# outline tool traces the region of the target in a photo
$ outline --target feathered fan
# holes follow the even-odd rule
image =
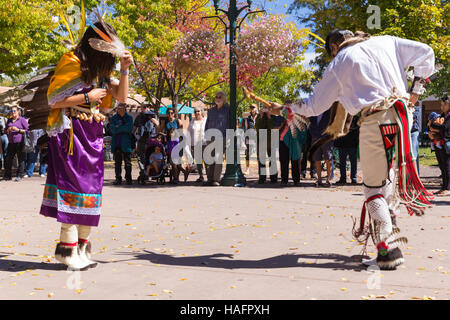
[[[95,13],[97,17],[99,23],[100,22],[107,34],[103,32],[92,23],[88,19],[87,22],[94,30],[103,40],[95,38],[90,38],[89,43],[93,49],[103,52],[107,52],[111,54],[116,57],[122,57],[126,49],[123,43],[114,33],[111,27],[106,24],[103,20],[101,16],[97,11]]]

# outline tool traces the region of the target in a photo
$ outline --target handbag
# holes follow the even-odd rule
[[[28,131],[23,134],[23,147],[22,151],[25,153],[35,152],[34,151],[34,147],[31,135],[31,132]]]

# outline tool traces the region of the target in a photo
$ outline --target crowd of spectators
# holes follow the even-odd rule
[[[163,174],[163,168],[169,167],[170,183],[178,184],[181,172],[186,182],[191,172],[196,172],[198,176],[196,182],[209,186],[216,186],[220,185],[225,154],[228,145],[225,136],[230,123],[229,107],[225,93],[220,91],[216,93],[213,106],[207,111],[200,107],[194,107],[194,113],[185,129],[173,108],[168,108],[166,117],[163,122],[151,109],[149,105],[142,105],[139,114],[134,118],[127,112],[125,104],[118,104],[115,114],[110,117],[105,128],[105,136],[110,136],[110,144],[115,166],[115,178],[114,185],[122,185],[122,167],[124,162],[126,184],[133,185],[132,155],[136,153],[140,167],[140,178]],[[268,177],[271,184],[287,185],[290,178],[296,186],[300,184],[301,178],[305,179],[309,169],[309,177],[315,180],[316,187],[329,187],[333,184],[334,168],[338,166],[339,178],[335,185],[358,184],[357,166],[359,135],[358,116],[354,116],[348,134],[335,140],[322,145],[309,157],[312,161],[308,163],[307,155],[312,145],[323,137],[323,132],[330,120],[330,111],[309,119],[311,123],[306,131],[298,131],[294,134],[283,117],[271,115],[266,108],[258,110],[258,105],[252,104],[246,117],[237,120],[236,126],[240,152],[244,148],[245,156],[245,174],[250,175],[250,159],[256,159],[258,166],[258,184],[265,184]],[[12,107],[10,118],[0,117],[0,170],[3,169],[3,180],[11,180],[20,181],[24,178],[31,178],[36,171],[38,176],[45,177],[47,168],[46,159],[38,144],[38,139],[46,133],[43,129],[29,130],[28,120],[21,115],[19,107]],[[444,96],[441,100],[441,114],[433,112],[428,117],[427,132],[441,172],[442,182],[438,195],[450,195],[450,110],[448,98]],[[419,171],[419,108],[415,109],[411,131],[412,151]],[[219,141],[217,136],[205,133],[212,128],[221,134],[223,138]],[[205,162],[205,150],[211,151],[211,161]],[[188,133],[188,141],[183,141],[184,136],[178,129]],[[273,137],[278,137],[280,141],[272,141]],[[177,147],[182,141],[184,148]],[[273,135],[272,131],[278,131],[278,135]],[[348,180],[347,173],[348,166],[350,170]],[[39,168],[35,165],[39,161]]]

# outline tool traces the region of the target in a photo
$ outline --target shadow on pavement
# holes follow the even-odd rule
[[[190,180],[186,181],[188,182],[181,181],[177,184],[170,184],[168,178],[166,178],[166,182],[161,185],[154,181],[148,181],[143,185],[139,184],[134,178],[132,185],[127,185],[124,180],[121,185],[114,185],[113,183],[116,179],[104,179],[104,183],[103,186],[107,186],[116,188],[133,189],[144,189],[165,188],[188,187],[193,187],[216,188],[209,186],[204,186],[203,183]],[[279,180],[275,183],[271,183],[270,181],[266,181],[263,185],[258,183],[258,178],[247,178],[246,180],[247,184],[243,187],[261,189],[276,189],[287,188],[316,187],[314,182],[302,180],[299,185],[295,186],[293,182],[289,181],[288,185],[281,185],[281,181]],[[324,190],[331,189],[329,188],[317,188]],[[331,188],[335,188],[338,186],[332,185]]]
[[[440,206],[450,206],[450,201],[439,201],[433,200],[432,203],[433,205]]]
[[[0,271],[11,272],[18,272],[28,270],[49,270],[53,271],[60,270],[66,270],[66,268],[63,264],[55,263],[33,262],[27,261],[9,260],[11,259],[3,260],[5,259],[0,259],[0,265]],[[6,257],[6,255],[0,255],[0,258]]]
[[[129,260],[144,260],[155,264],[170,265],[200,267],[218,268],[225,269],[257,269],[280,268],[305,267],[310,268],[320,268],[338,270],[352,270],[360,272],[367,269],[361,262],[362,258],[368,258],[360,255],[348,256],[333,253],[329,254],[284,254],[264,259],[256,260],[234,260],[233,255],[229,254],[219,253],[210,255],[182,257],[176,257],[169,255],[156,253],[146,250],[145,253],[134,253],[134,259]],[[332,260],[328,261],[318,262],[317,260]],[[128,255],[128,253],[120,253],[124,255]],[[305,259],[305,261],[299,261],[299,259]],[[115,262],[126,261],[128,260],[115,261]]]
[[[205,186],[200,182],[190,180],[186,182],[181,181],[177,184],[171,184],[167,178],[165,183],[161,185],[154,181],[148,181],[143,185],[139,184],[135,179],[132,185],[127,185],[124,180],[121,185],[113,185],[114,179],[104,179],[104,186],[115,187],[113,188],[136,189],[144,189],[165,188],[188,187],[193,187],[216,188],[211,186]],[[299,186],[295,186],[291,180],[287,186],[281,186],[279,181],[273,184],[269,182],[262,184],[258,184],[258,178],[247,178],[247,184],[243,187],[254,188],[259,188],[274,189],[287,188],[310,187],[315,187],[314,183],[310,182],[311,183],[302,181]]]

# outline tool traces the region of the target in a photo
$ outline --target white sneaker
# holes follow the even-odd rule
[[[46,175],[45,174],[41,174],[40,177],[46,177]]]
[[[29,176],[26,174],[22,177],[25,178],[31,178],[31,176]]]

